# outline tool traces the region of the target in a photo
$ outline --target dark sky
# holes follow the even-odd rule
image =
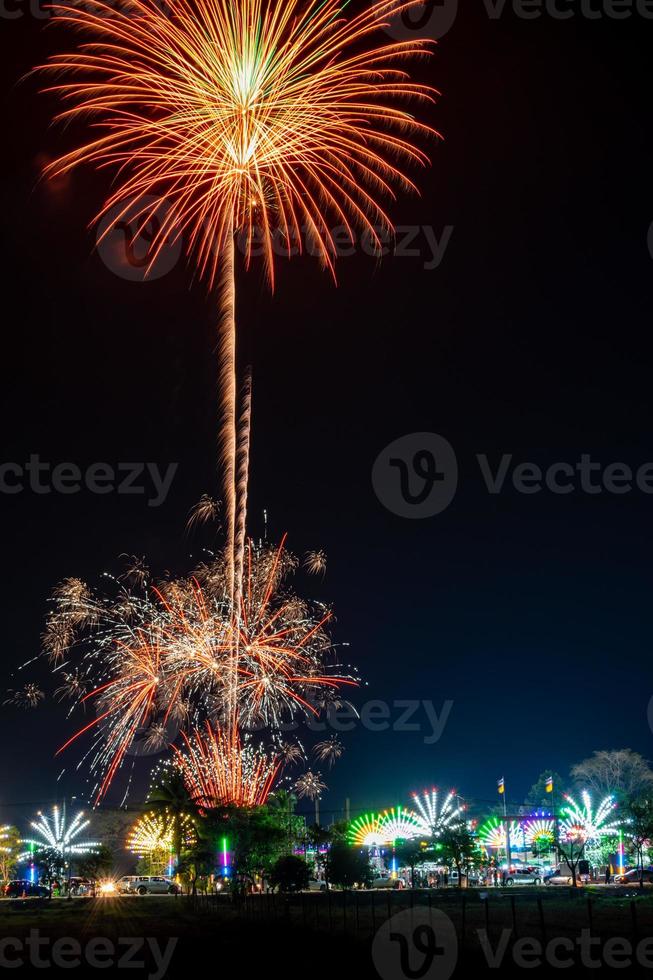
[[[349,795],[354,809],[408,802],[409,791],[436,783],[475,798],[495,800],[496,778],[505,774],[511,798],[519,801],[544,768],[563,771],[596,749],[630,746],[648,756],[651,752],[650,529],[653,498],[637,490],[626,494],[487,493],[475,456],[487,453],[494,469],[503,454],[542,466],[582,459],[639,466],[653,460],[650,332],[653,262],[646,239],[653,216],[650,119],[652,20],[519,18],[508,7],[497,20],[476,0],[466,3],[421,75],[444,93],[431,118],[446,140],[432,149],[433,167],[419,176],[422,199],[402,197],[391,209],[398,224],[454,229],[440,267],[424,270],[429,257],[343,258],[337,288],[309,261],[282,265],[273,299],[258,268],[242,281],[241,323],[256,371],[251,526],[258,534],[266,507],[274,539],[287,530],[293,551],[322,547],[329,555],[328,574],[296,585],[336,606],[336,635],[368,684],[356,697],[364,700],[454,702],[440,741],[424,744],[431,729],[421,711],[422,732],[348,733],[345,755],[330,775],[323,809],[338,810]],[[1,687],[14,687],[14,667],[37,653],[50,589],[69,574],[97,583],[102,570],[118,570],[120,553],[147,555],[154,569],[183,571],[202,542],[183,537],[186,512],[204,491],[219,492],[215,464],[215,303],[182,262],[156,283],[130,283],[113,274],[93,251],[94,235],[86,229],[107,191],[107,177],[80,172],[59,186],[37,186],[38,166],[68,142],[47,126],[53,104],[20,76],[66,39],[27,13],[3,25],[2,261],[4,305],[1,462],[26,463],[32,453],[51,464],[147,461],[180,465],[166,504],[153,509],[139,496],[0,494],[3,629]],[[13,819],[66,792],[83,796],[87,780],[73,748],[62,763],[53,753],[74,729],[63,709],[52,704],[28,714],[10,706],[0,710],[0,820]],[[375,496],[370,473],[377,455],[396,438],[423,431],[441,434],[455,449],[460,471],[458,491],[448,510],[429,519],[407,520],[387,511]]]

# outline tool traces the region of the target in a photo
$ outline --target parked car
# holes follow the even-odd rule
[[[543,880],[545,885],[564,885],[573,886],[573,875],[571,871],[568,867],[556,868],[549,874],[545,876]],[[587,884],[590,875],[581,873],[577,871],[576,876],[576,884]]]
[[[393,878],[388,875],[382,875],[372,880],[371,888],[376,889],[394,889],[396,890],[404,887],[401,879]]]
[[[118,893],[123,894],[127,894],[132,891],[132,887],[137,880],[137,876],[123,876],[117,881],[116,886]]]
[[[640,873],[639,869],[632,869],[624,874],[616,875],[614,877],[614,884],[626,884],[639,885],[640,879]],[[653,870],[645,869],[641,873],[644,884],[653,884]]]
[[[24,897],[33,898],[51,898],[51,890],[45,886],[36,884],[26,880],[14,880],[9,882],[4,886],[3,893],[4,897],[9,898],[20,898]]]
[[[509,873],[506,882],[506,886],[525,885],[540,885],[542,882],[542,877],[540,871],[529,869],[515,869]]]
[[[327,891],[328,887],[327,882],[322,879],[318,879],[313,878],[309,879],[308,888],[309,891],[318,891],[323,892]]]
[[[179,887],[171,880],[167,878],[158,876],[137,876],[129,886],[128,893],[134,893],[143,896],[147,895],[176,894],[179,892]]]

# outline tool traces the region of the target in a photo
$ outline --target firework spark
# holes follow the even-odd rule
[[[323,575],[326,573],[327,561],[327,557],[323,550],[317,551],[310,551],[306,553],[303,564],[308,573],[314,575]]]
[[[333,736],[328,739],[315,745],[313,750],[316,757],[319,761],[326,762],[331,769],[335,763],[342,755],[344,751],[344,745],[337,736]]]
[[[27,709],[35,709],[45,698],[45,694],[36,683],[27,683],[23,688],[16,690],[12,690],[8,691],[8,697],[3,703],[6,705],[13,705]]]
[[[323,791],[327,788],[321,777],[320,773],[314,773],[309,770],[295,781],[294,788],[299,799],[305,798],[314,802],[320,798]]]

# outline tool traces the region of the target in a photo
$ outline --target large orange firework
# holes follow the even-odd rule
[[[223,423],[220,436],[232,598],[238,610],[244,539],[249,411],[238,409],[239,384],[236,368],[235,235],[239,235],[249,265],[254,243],[262,247],[270,283],[274,283],[275,240],[283,242],[290,256],[308,235],[323,264],[333,272],[336,248],[330,225],[345,226],[353,242],[356,228],[365,230],[380,247],[380,230],[393,228],[382,202],[398,189],[415,189],[406,172],[410,164],[424,165],[428,158],[411,142],[415,135],[433,133],[401,104],[433,101],[433,89],[411,81],[400,65],[405,58],[428,55],[431,42],[421,39],[380,44],[373,38],[390,21],[422,0],[379,0],[355,16],[343,16],[350,0],[110,0],[70,0],[52,5],[57,20],[71,25],[89,40],[72,53],[55,55],[45,68],[58,79],[51,87],[67,105],[58,120],[90,119],[96,135],[52,164],[48,172],[54,177],[85,163],[116,170],[118,180],[99,217],[123,205],[122,217],[137,212],[143,228],[159,206],[151,200],[165,195],[170,206],[151,247],[152,263],[169,237],[184,234],[199,273],[218,285],[221,316],[220,367]],[[246,435],[237,435],[239,416]]]
[[[234,615],[228,589],[226,556],[210,556],[190,577],[167,580],[153,587],[147,577],[134,591],[121,586],[116,597],[99,595],[74,578],[55,589],[54,605],[45,634],[45,654],[51,658],[47,636],[66,634],[69,640],[59,659],[53,660],[55,676],[73,676],[69,696],[80,709],[94,706],[97,714],[60,747],[59,754],[84,737],[92,740],[85,756],[97,781],[94,788],[95,802],[102,801],[137,740],[145,748],[164,749],[181,725],[196,732],[210,722],[206,736],[185,738],[187,747],[196,746],[196,755],[188,754],[189,765],[203,756],[202,779],[213,782],[212,794],[201,793],[205,805],[210,795],[224,802],[244,802],[261,792],[268,793],[280,764],[280,752],[270,754],[242,743],[239,726],[278,732],[286,721],[314,715],[357,681],[337,659],[327,629],[332,614],[320,603],[307,603],[294,593],[287,582],[300,563],[284,546],[257,545],[250,541],[245,545],[245,570],[240,615]],[[238,725],[234,725],[231,712],[233,654],[236,649],[237,709]]]

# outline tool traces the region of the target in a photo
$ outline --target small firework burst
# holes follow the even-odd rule
[[[312,575],[325,575],[327,566],[327,557],[324,551],[320,550],[316,551],[310,551],[305,554],[303,565],[307,572]]]
[[[11,690],[7,692],[8,696],[4,703],[6,705],[13,705],[27,709],[35,709],[45,698],[45,694],[36,683],[27,683],[23,688],[16,690]]]
[[[88,688],[86,681],[80,676],[78,669],[71,672],[62,674],[62,683],[54,692],[54,696],[58,701],[69,700],[76,701],[82,699]]]
[[[315,745],[313,750],[316,758],[322,762],[326,762],[331,769],[335,763],[342,755],[344,751],[344,745],[337,736],[331,736],[330,738]]]
[[[294,785],[295,791],[299,799],[306,798],[314,802],[320,798],[323,791],[327,788],[326,784],[322,781],[321,773],[314,773],[309,770],[297,779]]]
[[[279,747],[279,753],[283,761],[284,765],[289,766],[295,765],[304,758],[303,750],[299,744],[290,742],[282,742]]]
[[[197,503],[193,506],[189,512],[186,526],[187,531],[191,531],[197,526],[207,524],[216,521],[219,515],[219,503],[210,496],[205,493]]]
[[[162,722],[154,722],[150,727],[143,740],[143,745],[147,752],[155,752],[159,751],[168,745],[170,741],[170,735],[167,726]]]
[[[124,581],[131,586],[139,589],[143,589],[147,586],[150,576],[149,568],[146,563],[144,557],[133,556],[128,556],[126,567],[119,580]]]

